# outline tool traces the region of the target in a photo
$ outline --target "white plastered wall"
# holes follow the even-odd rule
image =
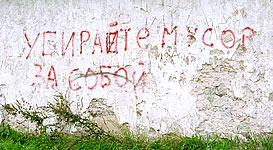
[[[0,103],[12,103],[22,98],[34,105],[44,105],[53,98],[57,91],[69,94],[69,100],[76,103],[83,97],[84,107],[94,98],[103,98],[111,105],[120,124],[129,123],[132,128],[141,128],[151,132],[164,133],[171,131],[179,131],[186,134],[199,133],[223,133],[270,132],[273,128],[273,44],[272,15],[273,5],[272,1],[192,1],[188,0],[158,1],[125,1],[14,1],[10,2],[0,1]],[[88,89],[83,78],[72,83],[73,87],[82,86],[78,91],[74,91],[69,88],[68,78],[73,69],[79,68],[78,72],[73,73],[73,78],[78,73],[85,73],[88,67],[96,72],[100,72],[100,66],[111,66],[111,68],[103,68],[103,71],[113,73],[120,67],[125,67],[128,77],[132,82],[134,71],[136,83],[143,72],[147,73],[135,90],[133,84],[129,82],[124,86],[120,88],[115,81],[117,77],[109,75],[112,85],[102,88],[101,75],[97,76],[97,85],[93,90]],[[118,54],[106,54],[106,32],[119,32],[117,48]],[[233,30],[235,37],[235,46],[229,49],[224,47],[220,39],[222,31],[227,29]],[[74,43],[74,54],[72,58],[72,46],[70,42],[66,54],[62,57],[62,33],[64,33],[65,47],[73,31],[75,32]],[[177,37],[176,46],[174,42],[174,33],[170,35],[165,34],[165,44],[162,49],[162,39],[164,27],[168,27],[169,33],[174,26],[177,26]],[[80,55],[80,31],[89,31],[90,39],[83,44],[83,51]],[[139,40],[140,48],[137,43],[138,31],[145,27],[150,31],[149,37]],[[255,35],[245,39],[246,49],[242,48],[242,35],[252,35],[250,31],[242,32],[245,27],[249,27],[255,30]],[[99,46],[95,46],[95,51],[92,55],[96,32],[100,35],[103,50],[102,54]],[[51,65],[55,70],[58,87],[53,80],[48,83],[48,76]],[[202,41],[202,37],[206,28],[213,28],[212,32],[206,34],[205,41],[214,43],[213,47],[206,46]],[[42,56],[43,46],[43,33],[47,31],[56,31],[56,34],[45,34],[45,53],[55,52],[51,55]],[[124,51],[125,45],[125,34],[124,29],[132,28],[128,33],[127,51]],[[188,25],[191,31],[197,28],[194,39],[190,39],[187,30]],[[40,34],[31,52],[25,36],[26,33],[30,44],[34,43],[39,32]],[[40,70],[36,63],[42,67],[41,75],[45,78],[45,82],[35,76]],[[232,36],[226,37],[226,45],[232,45]],[[95,77],[90,77],[87,84],[91,85],[95,83]],[[118,83],[122,84],[125,79],[117,78]],[[111,27],[109,26],[117,21],[117,26]],[[87,34],[83,32],[83,39],[87,39]],[[146,36],[145,32],[141,32],[140,36]],[[126,75],[121,70],[120,75]],[[108,82],[105,77],[103,83]]]

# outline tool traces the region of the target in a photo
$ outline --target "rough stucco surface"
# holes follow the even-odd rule
[[[129,1],[84,1],[70,2],[44,1],[40,2],[28,1],[0,2],[0,104],[13,103],[17,99],[24,99],[32,105],[43,105],[52,100],[57,91],[67,93],[70,101],[76,102],[73,110],[77,111],[77,103],[83,98],[82,106],[86,107],[93,100],[102,100],[106,107],[97,107],[102,108],[100,112],[107,112],[121,124],[129,124],[132,129],[142,129],[151,133],[164,133],[172,131],[179,131],[187,135],[195,133],[205,134],[212,133],[244,134],[250,132],[271,132],[273,128],[273,26],[273,1],[194,1],[189,0],[157,1]],[[73,69],[79,68],[79,72],[85,73],[89,66],[95,73],[99,71],[102,65],[114,67],[103,69],[114,73],[119,65],[126,68],[129,80],[133,80],[133,75],[135,71],[136,81],[144,71],[146,75],[135,90],[133,84],[129,82],[121,88],[115,84],[115,77],[109,75],[112,85],[101,88],[101,76],[97,75],[98,83],[95,89],[89,90],[85,85],[83,78],[73,82],[72,86],[82,85],[81,90],[75,91],[69,89],[68,78]],[[105,54],[105,48],[106,33],[115,31],[119,30],[118,45],[118,54]],[[234,47],[229,49],[224,47],[220,40],[221,32],[227,28],[233,31],[236,37]],[[42,66],[41,75],[47,80],[50,67],[54,66],[57,78],[58,86],[56,87],[54,81],[48,82],[48,89],[40,78],[34,77],[40,70],[34,63]],[[66,45],[72,33],[75,32],[74,45],[75,56],[72,57],[71,42],[68,48],[66,54],[62,57],[62,32],[64,32],[64,40]],[[150,37],[139,41],[141,48],[137,45],[136,37],[139,30],[145,27],[150,31]],[[165,45],[162,49],[162,37],[165,26],[169,31],[177,25],[177,43],[174,45],[174,33],[170,35],[165,34]],[[82,30],[90,31],[90,40],[83,44],[83,53],[80,55],[80,34]],[[45,47],[45,52],[57,51],[51,55],[42,56],[43,44],[43,35],[44,31],[56,31],[56,34],[46,34]],[[100,34],[104,52],[100,54],[100,48],[96,45],[94,54],[92,54],[96,33]],[[242,31],[246,26],[255,30],[255,34],[250,37],[251,32],[245,31],[244,35],[250,35],[245,40],[246,47],[242,47]],[[214,46],[210,47],[203,44],[202,36],[207,28],[213,28],[212,32],[206,34],[207,43],[213,42]],[[27,60],[30,48],[25,37],[25,32],[32,45],[38,33],[41,33]],[[132,28],[128,33],[128,49],[124,52],[125,36],[121,29]],[[189,35],[186,26],[198,29],[193,39],[189,39]],[[232,45],[232,36],[225,36],[226,45]],[[94,84],[96,77],[90,77],[90,85]],[[118,22],[117,26],[110,28],[109,24]],[[125,80],[119,78],[118,81],[121,85]],[[2,109],[1,120],[5,117]],[[72,75],[76,78],[76,72]],[[144,65],[138,63],[143,61]],[[120,70],[121,75],[125,74]]]

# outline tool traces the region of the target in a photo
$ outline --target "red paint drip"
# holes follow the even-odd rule
[[[143,62],[139,62],[139,65],[144,65],[144,63]]]
[[[110,23],[110,27],[113,27],[118,25],[118,22],[112,22],[114,23]]]

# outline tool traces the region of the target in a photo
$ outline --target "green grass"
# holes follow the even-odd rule
[[[134,150],[143,149],[171,149],[175,150],[182,149],[215,149],[219,150],[234,149],[255,149],[273,150],[273,135],[269,136],[260,136],[258,135],[254,138],[247,141],[241,140],[237,138],[232,139],[220,138],[220,136],[214,136],[206,137],[195,135],[191,137],[182,137],[175,134],[170,134],[155,138],[154,138],[139,134],[124,133],[119,136],[114,136],[118,141],[112,138],[107,136],[100,138],[93,136],[87,136],[65,135],[59,132],[44,133],[40,134],[28,133],[24,133],[16,131],[8,125],[2,124],[0,127],[0,149],[6,150],[15,149],[13,150],[22,149],[32,150],[41,149],[51,149],[55,150],[60,149],[106,149],[104,150],[112,149],[117,150],[122,149],[136,149]]]

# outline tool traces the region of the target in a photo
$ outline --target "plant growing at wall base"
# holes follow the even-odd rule
[[[19,116],[36,124],[36,131],[43,132],[50,130],[50,133],[53,133],[54,131],[59,132],[65,134],[64,128],[68,125],[72,125],[78,128],[80,131],[85,133],[85,138],[93,137],[101,139],[105,137],[113,139],[119,142],[119,140],[117,139],[107,131],[103,130],[102,128],[97,125],[97,123],[92,120],[92,111],[88,110],[82,112],[84,113],[74,113],[71,109],[71,104],[73,103],[68,101],[67,94],[63,95],[62,93],[57,93],[54,97],[53,102],[48,102],[48,104],[44,106],[37,106],[33,107],[27,102],[23,98],[21,101],[17,100],[15,104],[6,104],[2,106],[6,112],[10,115],[15,116]],[[45,124],[46,119],[52,119],[56,121],[51,124]]]

